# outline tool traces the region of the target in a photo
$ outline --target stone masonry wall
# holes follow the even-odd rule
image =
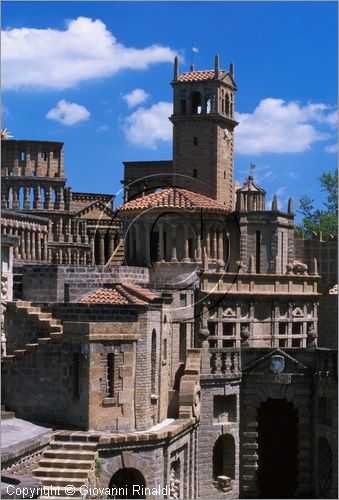
[[[49,265],[23,265],[23,292],[24,300],[39,302],[69,302],[76,301],[84,294],[95,288],[99,288],[106,284],[123,283],[148,283],[148,268],[125,267],[123,266],[112,268],[109,270],[104,266],[79,266],[55,265],[51,264]]]

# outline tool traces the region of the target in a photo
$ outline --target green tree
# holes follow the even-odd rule
[[[332,172],[325,172],[319,177],[316,179],[320,182],[321,190],[326,192],[326,198],[321,209],[314,209],[314,199],[304,194],[300,199],[300,206],[299,211],[302,216],[302,222],[298,229],[303,230],[306,238],[312,238],[312,232],[322,232],[322,236],[324,240],[329,239],[330,235],[337,236],[338,232],[338,171],[336,170]]]

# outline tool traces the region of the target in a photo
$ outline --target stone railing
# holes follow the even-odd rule
[[[315,275],[294,275],[288,274],[284,275],[268,274],[241,273],[237,274],[233,273],[214,273],[204,272],[201,281],[201,288],[203,292],[210,293],[217,293],[241,295],[241,294],[266,295],[318,295],[318,283],[321,276]]]
[[[230,377],[239,376],[241,372],[241,356],[240,349],[236,348],[206,348],[203,349],[202,374],[204,376],[223,376]]]

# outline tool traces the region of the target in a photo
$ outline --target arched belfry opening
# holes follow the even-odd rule
[[[119,470],[113,475],[109,484],[109,488],[112,494],[109,498],[122,499],[145,499],[145,492],[146,483],[144,477],[140,471],[136,469],[132,468],[124,468]]]
[[[201,108],[202,104],[201,100],[201,96],[200,92],[196,91],[193,91],[192,94],[191,99],[192,97],[192,114],[200,114],[201,112]]]
[[[258,469],[257,474],[258,498],[295,498],[296,493],[298,469],[297,464],[297,444],[298,422],[297,412],[292,403],[279,399],[269,399],[262,403],[258,411]]]

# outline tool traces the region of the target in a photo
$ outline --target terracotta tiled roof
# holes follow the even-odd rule
[[[194,71],[181,74],[179,76],[177,81],[182,82],[197,81],[201,81],[212,80],[215,78],[215,74],[214,70],[207,70],[203,71]],[[226,73],[222,69],[219,73],[219,77]]]
[[[166,188],[166,189],[132,200],[119,207],[117,211],[142,210],[152,208],[162,208],[191,209],[193,208],[209,210],[228,212],[228,209],[213,199],[197,193],[181,188]]]
[[[114,288],[99,288],[90,292],[82,297],[79,302],[86,304],[100,304],[123,305],[128,305],[132,304],[141,305],[145,305],[151,302],[158,301],[160,300],[160,296],[152,292],[137,285],[126,285],[118,285]]]

